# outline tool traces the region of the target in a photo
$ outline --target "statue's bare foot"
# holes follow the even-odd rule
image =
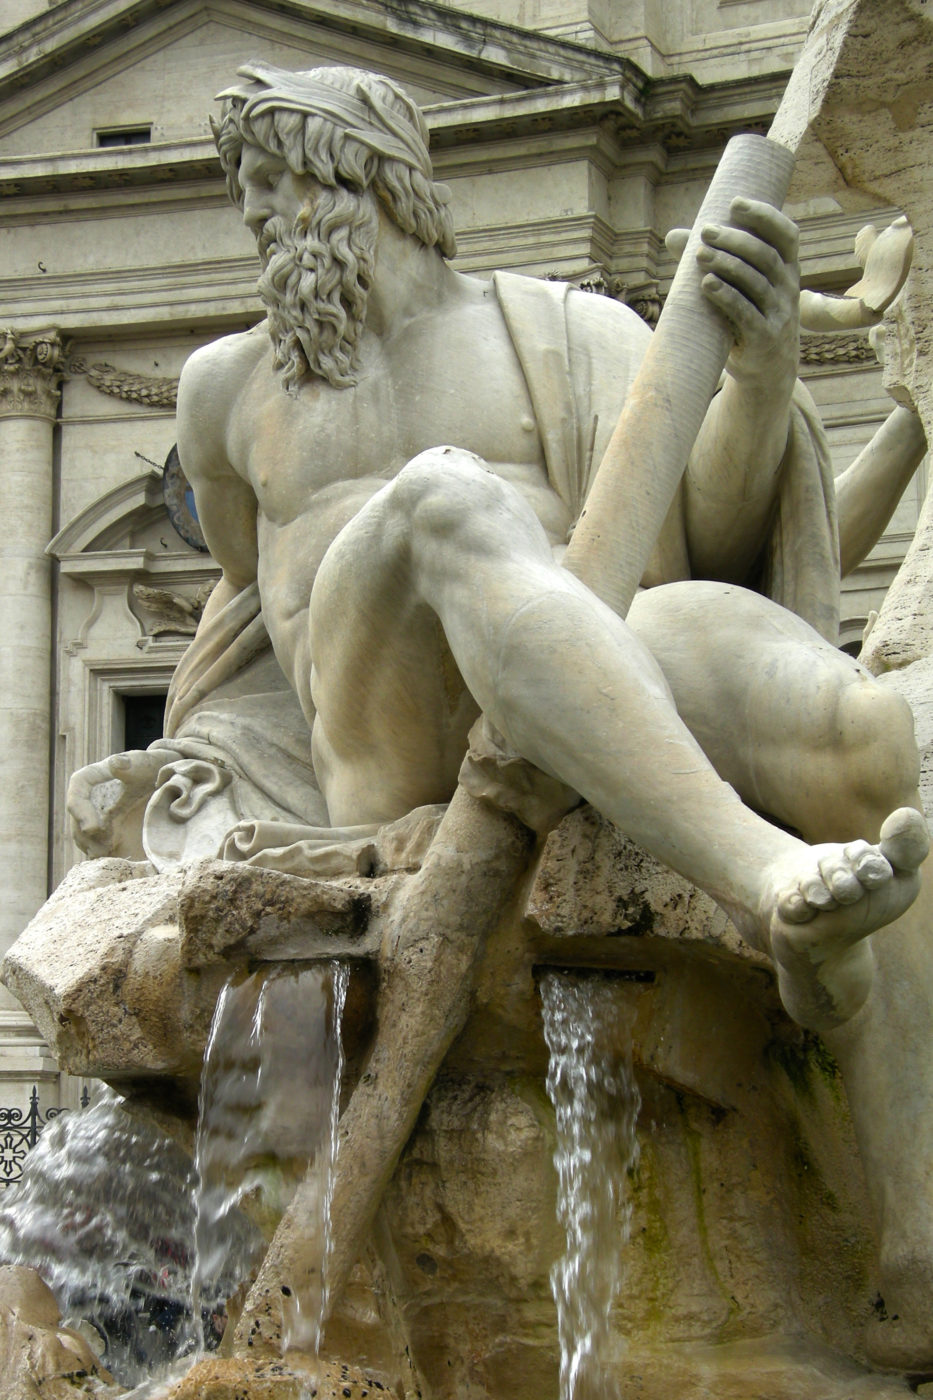
[[[871,986],[874,964],[869,934],[900,917],[915,899],[920,885],[919,867],[929,851],[930,838],[926,823],[919,811],[904,807],[887,817],[876,846],[863,841],[805,847],[801,856],[784,860],[775,871],[764,913],[770,912],[771,951],[777,966],[780,993],[788,1013],[803,1026],[819,1031],[830,1029],[851,1018],[865,1002]]]

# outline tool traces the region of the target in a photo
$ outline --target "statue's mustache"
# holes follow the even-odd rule
[[[268,219],[257,234],[257,246],[260,258],[265,265],[279,248],[296,242],[296,224],[282,215],[274,215]]]

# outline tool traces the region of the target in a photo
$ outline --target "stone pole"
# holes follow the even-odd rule
[[[0,947],[4,952],[46,899],[49,804],[49,763],[52,653],[51,562],[45,553],[52,531],[53,493],[53,428],[60,394],[62,347],[57,330],[27,333],[0,331],[0,696],[0,751],[3,757],[3,779],[0,788]],[[4,991],[0,1018],[5,1019],[16,1005]]]

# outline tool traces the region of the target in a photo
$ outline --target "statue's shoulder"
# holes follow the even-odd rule
[[[248,331],[222,337],[199,348],[190,355],[182,370],[178,393],[178,417],[181,425],[190,420],[201,430],[223,430],[250,377],[270,351],[270,342],[265,321]]]
[[[202,380],[213,380],[220,372],[226,382],[241,383],[270,352],[270,343],[265,320],[247,331],[224,336],[200,347],[191,354],[182,371],[182,385],[186,380],[189,386]]]
[[[198,463],[226,461],[228,436],[251,375],[271,350],[265,322],[247,332],[226,336],[200,347],[190,355],[183,368],[179,382],[177,408],[178,448],[187,473],[198,475]]]
[[[566,305],[568,321],[584,332],[590,329],[595,333],[624,334],[628,340],[646,344],[650,340],[652,332],[646,322],[629,306],[611,296],[571,287],[568,292]]]
[[[544,321],[559,318],[575,341],[585,341],[592,337],[601,341],[606,335],[630,345],[646,346],[651,336],[650,328],[631,308],[621,302],[593,291],[583,290],[564,282],[508,272],[496,272],[493,277],[499,300],[508,319],[521,314],[530,319],[537,317]]]

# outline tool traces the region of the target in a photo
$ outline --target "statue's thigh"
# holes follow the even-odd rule
[[[719,772],[749,804],[803,830],[845,782],[841,764],[858,724],[878,700],[883,709],[888,696],[859,664],[826,641],[799,617],[765,598],[736,586],[698,581],[668,585],[639,594],[628,618],[632,627],[655,655],[670,685],[679,712]]]
[[[407,543],[398,531],[396,514],[383,508],[380,492],[344,529],[326,552],[314,585],[310,606],[311,688],[316,714],[314,733],[315,763],[332,811],[339,806],[342,820],[387,819],[422,803],[444,800],[450,795],[477,709],[462,680],[436,613],[419,596],[412,579]],[[374,815],[359,815],[372,798],[377,801]]]

